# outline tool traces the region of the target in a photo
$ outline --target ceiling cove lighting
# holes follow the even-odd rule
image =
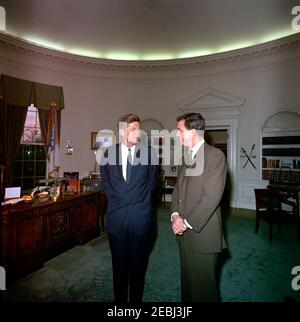
[[[57,50],[60,51],[66,51],[65,47],[62,45],[48,41],[45,39],[38,38],[31,36],[27,36],[23,38],[25,39],[25,40],[33,44],[34,44],[51,49]]]
[[[142,60],[148,61],[163,60],[169,60],[177,58],[173,55],[175,54],[163,53],[156,53],[154,54],[150,54],[142,56]]]
[[[298,33],[295,31],[290,32],[292,31],[289,29],[287,29],[283,31],[274,32],[274,33],[263,36],[259,39],[259,43],[262,43],[271,41],[285,37],[290,35]]]
[[[177,57],[175,57],[181,59],[186,58],[190,58],[202,56],[213,54],[215,52],[212,50],[208,50],[209,49],[205,50],[193,50],[184,52],[177,54]]]
[[[260,44],[292,35],[297,33],[296,31],[292,31],[289,29],[287,30],[266,35],[255,40],[246,40],[236,43],[229,44],[215,48],[206,48],[192,49],[188,51],[173,53],[156,53],[143,55],[131,52],[102,52],[102,53],[82,48],[66,48],[65,46],[48,41],[47,40],[29,36],[22,38],[29,42],[47,48],[82,56],[95,58],[115,60],[134,61],[153,61],[177,59],[191,58],[225,52],[232,50],[240,49]]]
[[[71,54],[83,56],[87,57],[98,58],[102,58],[103,56],[102,54],[93,50],[83,49],[78,48],[74,48],[72,49],[67,49],[66,51]]]
[[[242,42],[243,41],[234,44],[230,44],[223,47],[221,47],[215,50],[215,52],[220,53],[238,49],[245,48],[258,44],[257,42],[252,41],[245,42],[247,41]]]
[[[120,52],[111,52],[102,56],[102,58],[114,60],[125,60],[129,61],[131,60],[133,61],[142,60],[139,55],[135,54],[136,53]]]

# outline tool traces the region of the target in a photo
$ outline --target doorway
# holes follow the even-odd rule
[[[210,145],[214,146],[219,149],[222,150],[225,155],[227,161],[227,142],[228,138],[227,129],[219,129],[217,130],[206,130],[205,133],[205,141]]]
[[[224,153],[226,160],[226,162],[228,162],[227,155],[228,155],[227,151],[228,147],[228,130],[226,129],[210,129],[212,130],[207,129],[205,132],[205,142],[219,149]],[[226,182],[224,191],[223,196],[221,202],[222,208],[229,208],[230,206],[231,192],[231,187],[230,176],[227,174]]]

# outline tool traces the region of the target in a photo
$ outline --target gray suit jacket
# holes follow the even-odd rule
[[[174,189],[172,197],[172,212],[177,211],[193,228],[186,231],[182,236],[178,236],[179,241],[183,239],[190,249],[196,251],[203,253],[216,253],[221,252],[222,248],[226,248],[226,244],[222,230],[222,224],[221,211],[219,205],[221,200],[225,185],[227,169],[225,156],[222,151],[209,145],[204,143],[195,156],[197,163],[197,171],[196,176],[189,172],[194,170],[188,169],[184,163],[179,169],[177,183]]]

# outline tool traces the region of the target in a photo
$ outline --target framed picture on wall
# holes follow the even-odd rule
[[[115,136],[113,131],[110,131],[106,130],[108,131],[91,132],[91,148],[92,150],[105,149],[114,144],[115,142]]]

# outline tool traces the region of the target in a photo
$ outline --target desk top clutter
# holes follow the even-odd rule
[[[30,191],[21,196],[21,187],[15,187],[5,188],[5,197],[2,199],[1,206],[14,205],[20,203],[44,203],[50,201],[57,201],[61,197],[67,196],[71,196],[77,194],[81,192],[95,192],[101,190],[100,173],[94,172],[90,172],[89,177],[83,178],[81,181],[79,178],[79,172],[64,172],[63,177],[59,177],[47,179],[38,180],[38,185]]]
[[[80,180],[71,176],[67,178],[65,177],[60,177],[48,179],[39,180],[38,185],[29,192],[21,196],[21,187],[13,187],[5,188],[5,195],[4,200],[1,204],[1,206],[12,205],[17,204],[22,202],[29,203],[37,201],[37,202],[42,203],[50,201],[56,201],[60,196],[67,195],[72,195],[80,192]],[[76,174],[78,175],[78,171]]]

